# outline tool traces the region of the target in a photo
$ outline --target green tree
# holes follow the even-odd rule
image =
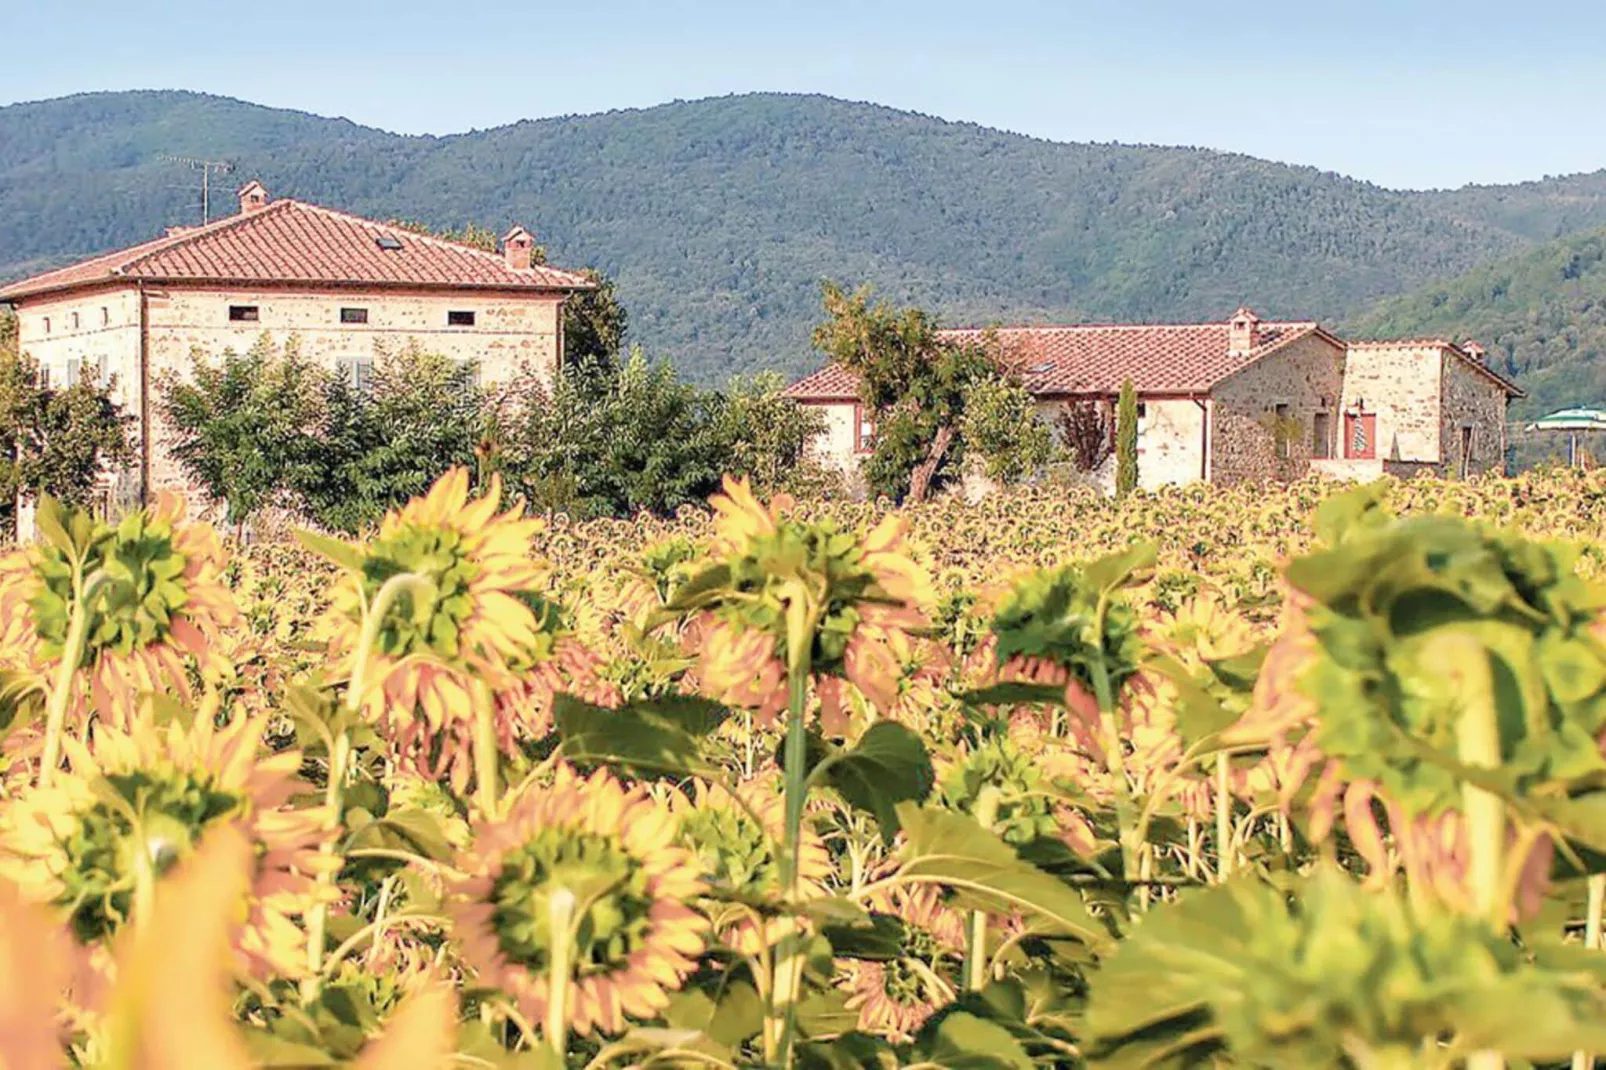
[[[1138,433],[1138,413],[1135,386],[1130,378],[1122,384],[1117,407],[1116,450],[1117,459],[1116,476],[1116,493],[1118,497],[1125,497],[1137,488],[1138,482],[1137,441]]]
[[[564,360],[569,364],[615,363],[622,350],[629,319],[625,309],[619,302],[615,281],[596,269],[586,268],[580,273],[595,284],[595,289],[573,293],[565,300],[563,309]]]
[[[332,375],[302,357],[294,338],[278,349],[265,334],[244,356],[227,350],[216,363],[196,352],[187,380],[169,372],[158,383],[159,408],[174,433],[173,455],[184,471],[215,499],[226,504],[226,522],[241,528],[252,515],[299,485],[311,460]]]
[[[328,379],[322,400],[326,413],[304,461],[292,471],[292,487],[306,515],[317,525],[352,533],[376,522],[389,510],[426,491],[441,474],[455,466],[474,466],[484,453],[492,421],[492,398],[479,384],[477,366],[409,346],[395,353],[378,352],[368,390],[339,376]]]
[[[972,386],[967,401],[962,431],[967,456],[979,458],[983,474],[999,483],[1013,483],[1029,477],[1053,461],[1056,452],[1052,430],[1038,416],[1031,395],[1020,383],[1001,377],[979,380]]]
[[[877,432],[875,449],[865,467],[866,478],[874,492],[918,503],[957,468],[963,452],[959,432],[972,385],[998,375],[984,343],[956,344],[939,339],[937,321],[920,308],[898,309],[882,301],[871,305],[868,287],[849,295],[839,284],[827,281],[822,291],[826,319],[813,331],[814,346],[859,378],[861,403],[876,416]]]
[[[734,377],[722,393],[714,395],[713,412],[715,449],[725,457],[724,470],[733,475],[749,477],[755,487],[765,494],[787,489],[817,489],[824,476],[806,455],[809,443],[826,429],[824,414],[816,408],[801,406],[783,395],[785,380],[776,373],[761,373],[753,377]]]
[[[106,472],[128,464],[136,457],[128,432],[132,420],[113,399],[114,382],[96,383],[93,372],[86,368],[76,381],[60,386],[41,386],[38,363],[17,351],[14,330],[7,339],[0,338],[0,439],[0,493],[4,494],[8,524],[13,518],[9,513],[19,498],[34,499],[46,493],[69,505],[90,506]]]
[[[666,513],[683,504],[704,499],[719,486],[722,459],[713,430],[712,396],[677,380],[669,363],[653,364],[638,350],[617,370],[593,364],[569,368],[549,386],[542,378],[527,374],[515,390],[514,413],[506,433],[506,470],[536,508],[585,516],[626,516],[641,512]]]

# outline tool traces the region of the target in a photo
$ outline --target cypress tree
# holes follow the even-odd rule
[[[1116,443],[1116,493],[1118,497],[1125,497],[1138,486],[1137,448],[1138,418],[1136,394],[1133,382],[1128,378],[1123,384],[1120,392],[1117,410]]]

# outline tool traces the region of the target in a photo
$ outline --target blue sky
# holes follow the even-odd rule
[[[449,133],[555,114],[583,113],[754,90],[809,91],[880,103],[1055,139],[1202,145],[1330,169],[1400,188],[1518,180],[1606,167],[1606,4],[1598,0],[1296,0],[1225,3],[1197,0],[950,2],[659,0],[458,0],[448,3],[413,0],[234,0],[217,6],[200,0],[0,0],[0,104],[98,89],[186,88],[330,115],[405,133]]]

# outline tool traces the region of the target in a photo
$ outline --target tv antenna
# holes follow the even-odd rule
[[[201,172],[201,197],[202,225],[209,223],[210,178],[213,173],[226,174],[234,171],[234,165],[231,161],[221,160],[209,160],[165,154],[159,154],[160,160],[185,166]]]

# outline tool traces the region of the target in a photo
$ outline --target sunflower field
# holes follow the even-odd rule
[[[171,496],[112,522],[44,501],[35,542],[0,555],[0,1067],[10,1070],[801,1068],[824,1070],[1207,1067],[1490,1068],[1592,1066],[1606,1035],[1606,475],[1569,471],[1479,481],[1179,489],[1113,501],[1054,487],[917,506],[763,500],[734,480],[704,509],[628,522],[540,518],[457,470],[357,541],[303,531],[294,543],[233,546]]]

